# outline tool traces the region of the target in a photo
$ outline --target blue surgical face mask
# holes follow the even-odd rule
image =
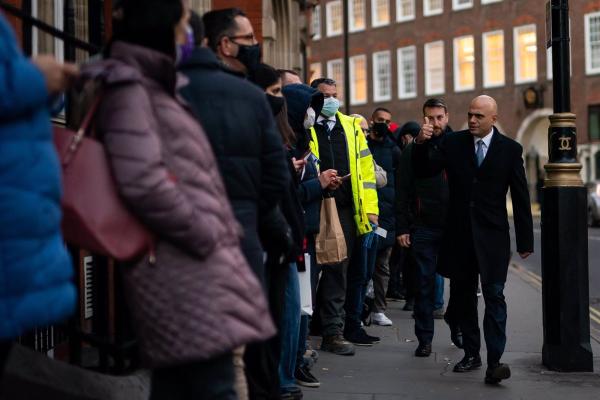
[[[321,114],[328,118],[331,117],[336,114],[339,109],[340,104],[338,99],[333,97],[329,97],[324,99],[324,103],[321,112]]]

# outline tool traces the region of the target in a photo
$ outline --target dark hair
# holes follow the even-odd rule
[[[284,104],[281,110],[275,117],[278,129],[280,133],[284,143],[288,148],[295,146],[296,142],[296,136],[292,128],[289,123],[288,118],[288,114],[287,101],[284,101]]]
[[[378,107],[372,112],[372,116],[373,116],[378,112],[382,111],[383,112],[389,113],[390,115],[392,114],[391,111],[386,108],[382,107]]]
[[[278,82],[281,78],[278,72],[274,68],[267,64],[261,63],[254,72],[253,78],[253,82],[264,90],[265,90],[270,86]]]
[[[204,38],[205,33],[204,24],[202,18],[199,14],[192,10],[190,16],[189,24],[192,29],[194,33],[194,42],[196,46],[200,46]]]
[[[163,53],[174,58],[176,54],[175,35],[175,28],[181,19],[184,11],[181,0],[122,0],[121,5],[123,13],[123,17],[115,31],[112,41],[119,40],[149,48]]]
[[[238,27],[235,19],[237,16],[241,16],[245,17],[246,15],[243,11],[238,8],[229,8],[210,11],[204,14],[202,19],[204,23],[205,33],[208,40],[208,45],[212,50],[216,52],[219,42],[225,36],[230,36],[234,34]]]
[[[323,84],[333,86],[337,86],[336,81],[332,79],[328,78],[318,78],[314,80],[313,80],[310,85],[313,88],[317,89],[319,85]]]
[[[277,69],[277,71],[282,78],[283,78],[286,73],[288,73],[294,75],[298,77],[300,77],[300,75],[296,71],[288,69]]]
[[[425,110],[426,108],[430,108],[439,107],[444,108],[444,109],[447,114],[447,106],[444,100],[439,98],[431,98],[427,100],[426,101],[423,106],[423,114],[425,114]]]

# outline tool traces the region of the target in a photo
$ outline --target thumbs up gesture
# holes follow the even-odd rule
[[[425,141],[430,140],[433,134],[433,132],[434,128],[432,124],[430,124],[429,118],[425,116],[424,118],[424,122],[418,135],[415,140],[418,144],[424,143]]]

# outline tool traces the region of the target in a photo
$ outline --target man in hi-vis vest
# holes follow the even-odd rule
[[[334,189],[324,194],[335,198],[337,209],[347,245],[348,259],[340,264],[319,266],[322,272],[317,291],[317,302],[315,312],[315,326],[320,325],[323,339],[321,350],[341,355],[354,355],[354,345],[343,338],[344,328],[347,269],[357,237],[371,232],[378,221],[378,201],[376,188],[373,158],[369,150],[365,136],[360,127],[360,120],[340,113],[335,80],[321,78],[312,82],[311,86],[324,94],[324,106],[311,131],[310,150],[320,161],[319,165],[322,172],[332,168],[338,173]],[[371,337],[373,342],[377,341],[376,337]]]

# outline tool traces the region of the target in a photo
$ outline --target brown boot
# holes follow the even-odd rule
[[[342,335],[324,336],[321,346],[321,350],[333,353],[333,354],[351,356],[355,354],[355,349],[353,344],[345,340]]]

